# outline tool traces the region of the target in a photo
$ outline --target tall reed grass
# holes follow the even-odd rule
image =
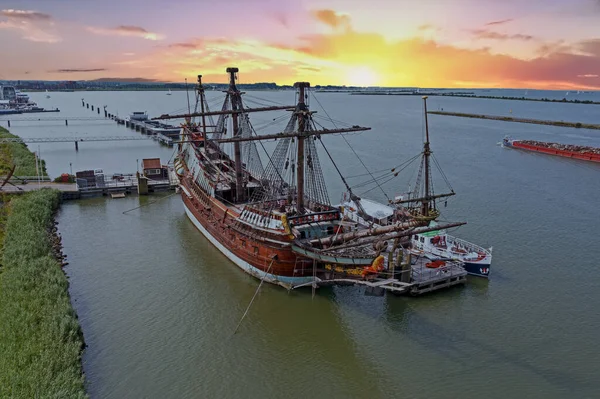
[[[59,191],[43,189],[11,199],[10,210],[5,225],[5,236],[0,268],[0,398],[86,398],[81,362],[81,353],[84,345],[82,333],[68,294],[68,282],[59,262],[53,255],[49,230],[53,224],[53,216],[59,204]]]

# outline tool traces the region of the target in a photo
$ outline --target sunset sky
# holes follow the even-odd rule
[[[186,0],[0,0],[0,79],[84,80],[108,77],[129,78],[137,77],[169,81],[182,81],[201,73],[207,82],[224,82],[226,66],[240,67],[240,82],[275,82],[286,85],[304,79],[316,84],[442,87],[516,87],[560,89],[600,89],[600,0],[230,0],[226,1]]]

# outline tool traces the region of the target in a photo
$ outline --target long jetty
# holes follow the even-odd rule
[[[102,196],[114,196],[118,198],[122,197],[126,194],[137,194],[141,195],[175,190],[179,184],[179,180],[173,171],[169,171],[169,179],[151,180],[142,176],[138,177],[129,178],[122,181],[111,180],[99,185],[87,186],[74,183],[61,183],[51,182],[46,178],[39,180],[41,181],[30,180],[25,184],[21,182],[22,178],[17,180],[11,179],[17,183],[11,182],[0,189],[0,193],[22,194],[27,192],[45,188],[51,188],[59,190],[63,200],[67,200],[87,198]]]
[[[462,113],[442,111],[430,111],[427,113],[437,115],[470,118],[479,119],[494,120],[508,122],[512,122],[534,124],[556,126],[563,127],[576,128],[595,129],[600,130],[600,124],[591,124],[576,122],[555,121],[513,117],[509,116],[502,116],[478,114]]]

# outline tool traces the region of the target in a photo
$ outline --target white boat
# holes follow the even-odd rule
[[[462,262],[468,274],[484,277],[489,277],[492,255],[492,248],[486,249],[470,242],[450,235],[443,230],[438,230],[425,233],[416,234],[411,237],[411,247],[410,251],[415,255],[423,256],[434,259],[447,259],[456,260]],[[435,222],[431,221],[430,227],[435,226]]]
[[[148,120],[148,116],[146,112],[142,111],[136,111],[131,114],[130,113],[129,119],[132,121],[146,121]]]
[[[171,89],[170,88],[166,94],[167,95],[172,95]]]
[[[449,235],[443,229],[411,236],[411,246],[409,250],[413,255],[434,259],[449,259],[462,262],[468,274],[484,277],[489,277],[492,255],[492,248],[486,249],[462,239]],[[350,200],[342,202],[339,207],[345,220],[351,221],[358,225],[371,224],[374,228],[387,225],[395,220],[395,214],[402,211],[393,207],[370,200],[361,197],[360,203],[364,211],[373,218],[372,223],[359,216],[358,208],[354,201]],[[429,226],[433,228],[437,224],[432,221]]]

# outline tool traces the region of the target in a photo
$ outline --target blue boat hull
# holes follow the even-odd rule
[[[489,277],[490,269],[490,265],[486,265],[475,263],[464,262],[464,267],[468,274],[471,275],[487,278]]]

